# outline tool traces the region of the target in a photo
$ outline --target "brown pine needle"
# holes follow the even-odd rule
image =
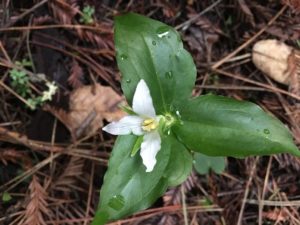
[[[37,176],[33,176],[32,180],[29,186],[30,194],[29,201],[26,207],[25,214],[24,216],[25,220],[24,225],[46,225],[45,218],[44,220],[44,215],[49,215],[49,211],[47,205],[48,205],[46,200],[47,198],[47,194],[45,190],[41,185],[38,180]]]

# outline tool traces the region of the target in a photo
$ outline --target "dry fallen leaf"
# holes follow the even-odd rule
[[[70,131],[73,137],[76,138],[93,133],[103,126],[103,118],[109,122],[119,119],[124,116],[124,112],[120,110],[119,105],[125,100],[120,96],[110,87],[103,86],[99,84],[84,86],[75,90],[70,94],[69,111],[67,112],[62,109],[55,109],[52,107],[46,105],[45,110],[49,111],[57,117]]]
[[[273,79],[282,84],[289,85],[291,92],[295,94],[299,94],[300,90],[300,51],[293,48],[280,41],[271,39],[269,40],[265,40],[259,41],[254,45],[252,53],[252,59],[257,68]]]
[[[280,222],[285,222],[289,220],[289,217],[286,211],[286,208],[281,209],[277,208],[273,209],[275,210],[271,210],[267,212],[263,212],[263,217],[269,220]]]
[[[290,81],[290,72],[288,66],[288,59],[292,53],[293,49],[289,46],[279,41],[275,40],[263,40],[256,43],[253,48],[252,57],[254,63],[257,67],[259,69],[275,80],[281,83],[288,85]]]

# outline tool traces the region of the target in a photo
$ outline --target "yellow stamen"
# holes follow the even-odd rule
[[[148,131],[148,132],[157,128],[158,124],[155,119],[149,118],[151,119],[145,119],[142,124],[142,128],[144,131]]]

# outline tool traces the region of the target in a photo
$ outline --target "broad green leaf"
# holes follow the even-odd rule
[[[162,144],[161,149],[157,155],[157,162],[152,172],[146,173],[146,169],[142,162],[140,155],[136,154],[133,158],[131,155],[132,150],[138,139],[136,136],[130,135],[118,137],[112,152],[107,171],[104,178],[104,182],[100,194],[100,200],[99,209],[96,214],[93,224],[97,225],[102,224],[101,219],[106,216],[108,220],[114,220],[151,206],[156,199],[161,196],[166,189],[168,184],[167,179],[163,176],[169,161],[170,157],[171,146],[172,144],[169,138],[162,138]]]
[[[199,153],[194,153],[194,167],[198,173],[204,175],[204,174],[208,174],[210,170],[214,171],[215,173],[220,174],[224,171],[226,164],[225,158],[223,157],[219,157],[209,156]]]
[[[192,58],[188,52],[184,50],[182,42],[178,33],[171,27],[158,21],[133,13],[115,17],[115,42],[118,66],[122,75],[122,88],[128,102],[131,105],[134,92],[140,79],[144,79],[149,87],[153,101],[157,114],[171,111],[180,101],[184,100],[191,95],[191,92],[194,85],[196,74],[195,66]]]
[[[184,182],[191,172],[192,169],[193,159],[190,153],[178,140],[171,136],[168,137],[171,139],[171,153],[169,163],[166,169],[166,173],[165,175],[168,180],[168,186],[176,186]]]
[[[228,156],[243,157],[251,155],[265,155],[279,153],[290,153],[300,157],[300,153],[293,142],[291,134],[285,126],[277,119],[266,113],[258,106],[249,102],[243,102],[221,96],[205,95],[191,100],[185,101],[179,111],[183,122],[173,127],[174,131],[182,142],[192,150],[212,156]]]

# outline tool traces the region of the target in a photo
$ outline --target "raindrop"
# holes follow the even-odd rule
[[[173,78],[173,72],[171,71],[169,71],[165,73],[166,78],[171,79]]]
[[[156,41],[152,41],[152,43],[155,47],[156,44]]]
[[[169,27],[165,26],[163,26],[159,27],[156,31],[156,32],[159,38],[162,38],[168,35],[169,33]]]
[[[270,133],[269,129],[265,129],[262,131],[266,134],[270,134]]]
[[[168,36],[167,36],[169,40],[171,37],[169,34]]]
[[[116,210],[120,210],[124,207],[125,203],[125,200],[123,196],[121,195],[116,195],[114,196],[110,199],[108,203],[109,207],[110,207]]]
[[[119,57],[121,57],[121,60],[125,60],[129,57],[127,55],[123,54]]]
[[[126,79],[126,83],[130,83],[131,81],[131,79]]]

